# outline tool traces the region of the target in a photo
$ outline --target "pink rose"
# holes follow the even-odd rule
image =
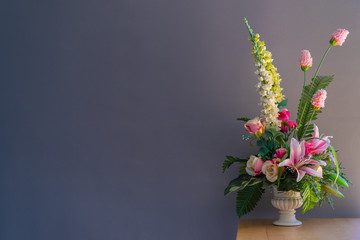
[[[290,111],[289,113],[288,109],[283,109],[283,110],[279,112],[278,116],[278,120],[284,121],[288,121],[290,116]]]
[[[264,134],[265,130],[265,122],[260,120],[261,119],[257,117],[251,120],[250,120],[244,125],[246,130],[252,135],[253,135],[258,138],[259,137],[260,137]]]
[[[252,154],[247,162],[246,171],[249,175],[254,176],[261,174],[261,170],[264,162],[263,161],[262,159],[253,155]]]
[[[294,121],[290,120],[289,122],[288,120],[288,124],[289,128],[296,128],[297,126],[297,125],[296,121]]]
[[[307,50],[303,50],[301,51],[300,60],[300,66],[302,70],[303,71],[307,71],[312,65],[312,60],[313,60],[309,51]]]
[[[278,120],[279,120],[283,121],[281,123],[280,130],[282,133],[286,133],[289,132],[289,128],[295,128],[297,127],[297,123],[294,121],[289,121],[290,113],[288,110],[289,109],[283,109],[278,115]]]
[[[342,45],[347,37],[347,36],[349,33],[349,31],[345,29],[337,29],[332,35],[330,41],[329,41],[331,45],[335,46],[337,45],[342,46]]]
[[[285,155],[287,151],[286,148],[278,148],[280,149],[276,149],[274,156],[276,158],[282,159],[284,155]]]

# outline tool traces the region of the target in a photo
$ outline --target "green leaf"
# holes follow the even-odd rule
[[[242,159],[230,156],[226,156],[227,160],[225,160],[222,166],[222,172],[224,173],[226,169],[228,169],[232,164],[236,162],[243,163],[243,164],[247,162],[249,160],[247,159]]]
[[[246,122],[247,122],[252,119],[249,118],[241,117],[242,118],[238,118],[235,120],[240,120]]]
[[[244,189],[240,190],[237,192],[236,205],[236,211],[238,216],[240,217],[252,211],[256,206],[258,202],[261,198],[263,193],[264,193],[263,183],[261,181],[261,183],[250,186],[245,187]]]
[[[326,193],[324,196],[324,198],[328,204],[333,208],[331,209],[334,209],[334,205],[333,200],[329,195],[329,194]]]
[[[262,182],[261,179],[255,178],[251,176],[246,173],[246,174],[241,175],[237,178],[232,180],[224,191],[224,195],[226,195],[237,190],[241,190],[245,188],[246,187],[254,185]]]
[[[258,155],[262,158],[266,158],[264,157],[272,151],[267,147],[267,146],[262,146],[258,151]]]
[[[285,99],[279,103],[278,104],[278,108],[280,109],[286,107],[288,102],[288,98]]]
[[[307,177],[303,179],[302,187],[302,191],[301,189],[304,204],[303,205],[302,213],[304,213],[309,210],[310,210],[315,206],[317,206],[319,201],[321,197],[321,185],[317,182],[311,177],[309,176],[305,176]]]
[[[311,104],[311,100],[314,94],[320,89],[325,89],[330,83],[333,80],[334,76],[318,76],[314,79],[313,79],[311,83],[303,88],[302,94],[299,103],[297,117],[297,121],[298,126],[297,131],[297,137],[300,141],[308,133],[312,130],[310,125],[308,125],[309,122],[317,119],[317,115],[322,112],[319,110],[315,110]]]
[[[279,136],[283,136],[283,133],[278,130],[274,127],[266,127],[265,132],[267,136],[275,139]]]

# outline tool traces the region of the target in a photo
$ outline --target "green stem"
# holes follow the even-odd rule
[[[250,36],[251,40],[254,45],[255,53],[256,58],[259,63],[262,64],[261,62],[261,58],[259,52],[257,42],[255,41],[255,37],[256,37],[248,22],[246,18],[244,16],[244,22],[246,26]]]
[[[324,59],[332,46],[331,43],[325,52],[322,58],[316,71],[314,76],[314,80],[317,76],[319,71],[322,64],[324,60]]]
[[[303,93],[305,90],[306,76],[306,72],[304,70],[304,80],[303,89]],[[304,107],[300,118],[301,119],[302,119],[305,109]]]
[[[310,118],[308,123],[309,123],[308,125],[307,123],[306,128],[303,129],[307,129],[307,125],[308,127],[310,124],[310,122],[311,122],[314,115],[316,111],[314,109],[313,112]]]
[[[315,81],[314,81],[317,76],[321,66],[327,54],[332,46],[331,43],[325,52],[323,56],[315,73],[314,77],[311,82],[310,87],[310,92],[312,91],[313,87]],[[299,118],[299,123],[302,123],[302,119],[304,111],[307,107],[310,102],[306,102],[304,107],[303,112],[300,119]],[[296,136],[299,138],[301,138],[303,134],[303,131],[301,131],[301,136]],[[301,130],[303,130],[305,128],[305,124],[304,126],[301,126]],[[312,115],[309,122],[310,122],[313,116]],[[304,77],[305,79],[305,74]],[[303,90],[304,92],[304,87]],[[300,140],[302,139],[297,139]],[[304,81],[305,83],[305,80]],[[314,115],[314,112],[313,113]]]
[[[306,79],[306,71],[304,71],[304,80],[302,93],[303,92],[305,91]],[[299,119],[302,119],[303,115],[305,111],[305,108],[303,108],[303,110]],[[302,100],[302,96],[300,97],[300,101],[299,105],[301,106]],[[298,140],[300,140],[299,138]]]
[[[323,62],[327,54],[332,46],[331,43],[325,52],[322,58],[316,71],[314,76],[313,80],[318,76],[318,73]],[[314,81],[313,82],[312,80],[310,88],[310,93],[311,91],[312,90]]]

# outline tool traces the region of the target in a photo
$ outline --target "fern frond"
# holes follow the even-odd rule
[[[302,196],[304,204],[303,205],[302,213],[305,213],[306,211],[310,210],[315,206],[317,206],[319,201],[321,197],[321,185],[312,178],[310,177],[306,177],[308,178],[303,181],[302,188]]]
[[[236,209],[238,217],[240,217],[252,211],[256,206],[258,202],[261,198],[263,193],[264,193],[263,183],[259,183],[254,185],[248,186],[243,189],[238,191],[237,193],[236,204]]]
[[[226,169],[228,169],[233,163],[237,162],[241,163],[245,163],[249,160],[247,159],[242,159],[235,157],[230,156],[226,156],[227,159],[224,162],[222,166],[222,172],[224,173]]]
[[[311,126],[308,125],[309,122],[317,119],[317,115],[322,112],[319,110],[315,110],[311,104],[311,100],[314,94],[320,89],[325,89],[330,83],[333,80],[334,76],[318,76],[312,80],[311,84],[304,87],[299,102],[297,117],[297,123],[299,126],[297,130],[297,136],[298,140],[300,140],[307,135],[310,130]]]

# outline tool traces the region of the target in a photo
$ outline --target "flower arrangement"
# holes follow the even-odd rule
[[[300,68],[304,74],[304,82],[298,108],[296,121],[290,119],[290,112],[286,107],[288,101],[283,94],[280,86],[281,78],[273,64],[272,54],[267,50],[264,42],[260,40],[259,34],[255,34],[244,17],[245,23],[250,34],[249,39],[252,44],[252,54],[254,58],[258,80],[257,89],[260,95],[261,116],[252,119],[246,118],[237,118],[245,123],[245,128],[249,135],[243,136],[244,140],[250,141],[252,148],[255,141],[258,148],[257,153],[245,159],[227,156],[223,164],[223,172],[234,163],[240,163],[239,176],[231,181],[225,190],[225,195],[237,191],[236,206],[237,215],[240,217],[252,211],[268,186],[279,191],[293,191],[300,192],[304,203],[302,210],[303,214],[315,206],[321,206],[325,199],[333,208],[332,196],[344,197],[339,188],[348,187],[351,182],[342,171],[343,169],[337,159],[336,151],[330,143],[330,136],[320,135],[318,126],[313,123],[324,107],[327,94],[326,88],[335,76],[318,76],[319,70],[325,57],[333,45],[342,46],[349,32],[344,29],[339,29],[333,33],[329,41],[330,45],[325,52],[314,75],[309,84],[306,84],[306,72],[312,67],[313,61],[309,50],[303,50],[300,55]]]

